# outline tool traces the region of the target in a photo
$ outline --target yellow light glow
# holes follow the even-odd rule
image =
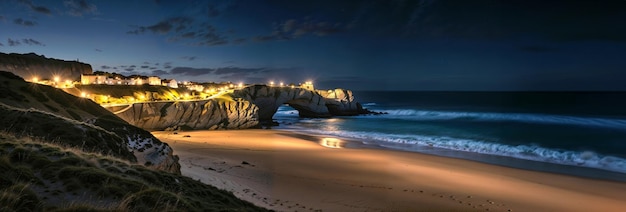
[[[87,97],[87,94],[85,92],[81,92],[81,97],[84,97],[82,98]]]
[[[342,148],[345,146],[345,142],[339,139],[335,138],[324,138],[318,143],[321,145],[325,147],[332,148]]]
[[[285,85],[283,84],[285,83],[281,82],[279,84],[281,87]]]
[[[56,82],[59,82],[60,80],[61,79],[57,76],[54,76],[54,79],[52,79]]]
[[[291,88],[295,88],[295,86],[293,85],[291,85]]]
[[[238,85],[239,88],[243,87],[243,83],[240,82]]]
[[[274,81],[270,81],[270,86],[274,86]]]
[[[32,82],[38,82],[38,77],[33,77],[32,80]]]

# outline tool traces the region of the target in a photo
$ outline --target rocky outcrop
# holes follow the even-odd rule
[[[280,87],[261,85],[254,85],[235,90],[231,93],[226,93],[212,99],[190,101],[156,102],[135,103],[129,106],[109,107],[110,111],[115,112],[122,119],[135,126],[149,130],[184,129],[207,129],[211,130],[218,129],[242,129],[254,127],[259,125],[272,123],[272,117],[281,105],[286,104],[296,109],[301,117],[321,118],[325,117],[367,114],[371,112],[363,108],[355,99],[351,91],[344,89],[337,89],[326,91],[310,90],[302,88]]]
[[[332,115],[339,116],[346,116],[364,114],[371,113],[364,109],[360,103],[355,101],[354,97],[351,90],[337,88],[337,89],[325,91],[318,91],[319,94],[325,98],[327,108]]]
[[[220,98],[214,99],[192,101],[162,102],[136,103],[130,106],[131,108],[117,114],[121,118],[133,125],[148,130],[164,130],[170,128],[193,129],[239,129],[250,128],[258,125],[258,107],[247,101],[235,101]]]
[[[253,85],[235,91],[230,95],[234,98],[240,98],[255,104],[259,109],[258,116],[260,121],[271,121],[273,116],[281,105],[286,104],[299,111],[299,115],[302,117],[330,117],[331,115],[326,105],[325,97],[323,97],[315,91],[300,88],[282,87],[276,87],[261,85]]]
[[[0,128],[7,132],[17,135],[43,138],[47,141],[53,141],[60,145],[81,149],[86,152],[94,152],[112,156],[145,165],[153,169],[167,171],[173,173],[180,173],[180,165],[170,146],[160,141],[148,132],[129,124],[92,101],[76,97],[49,86],[29,83],[11,73],[0,71],[0,121]]]
[[[42,55],[41,56],[33,53],[23,54],[18,54],[12,53],[10,54],[0,53],[0,70],[3,70],[11,72],[25,79],[30,79],[37,76],[40,79],[47,79],[52,80],[55,75],[63,79],[79,80],[82,73],[83,74],[91,74],[93,71],[91,65],[75,61],[70,61],[48,58]]]

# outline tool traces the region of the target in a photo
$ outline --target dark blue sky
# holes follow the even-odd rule
[[[95,70],[132,74],[157,75],[167,78],[198,81],[227,81],[252,83],[273,81],[296,82],[312,80],[321,88],[344,87],[359,90],[626,90],[626,1],[561,1],[537,0],[515,1],[478,0],[350,1],[231,0],[227,1],[177,1],[155,0],[147,1],[83,0],[51,1],[19,0],[0,0],[0,52],[37,53],[50,57],[91,63]]]

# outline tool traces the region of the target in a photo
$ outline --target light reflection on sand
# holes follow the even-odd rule
[[[345,146],[345,142],[342,140],[335,138],[322,138],[319,143],[321,145],[325,147],[332,148],[344,148]]]

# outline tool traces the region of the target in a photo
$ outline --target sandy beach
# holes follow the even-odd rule
[[[219,188],[231,191],[238,197],[260,206],[278,211],[513,211],[623,211],[626,207],[626,184],[510,168],[457,159],[415,153],[376,149],[354,148],[343,148],[347,144],[340,140],[320,138],[318,142],[303,138],[292,133],[278,130],[234,130],[230,131],[197,131],[174,134],[170,132],[152,132],[156,137],[170,144],[180,159],[182,174]]]

